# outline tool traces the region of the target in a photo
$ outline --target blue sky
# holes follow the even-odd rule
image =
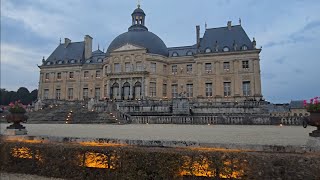
[[[258,47],[262,46],[261,61],[262,88],[264,97],[270,102],[287,102],[298,99],[307,99],[320,95],[320,10],[320,0],[315,0],[225,0],[142,0],[141,6],[147,14],[146,23],[149,30],[161,37],[168,47],[177,46],[192,45],[196,42],[195,25],[201,25],[201,33],[204,33],[205,21],[209,28],[225,26],[230,19],[234,24],[238,24],[238,19],[242,18],[242,25],[250,38],[256,37]],[[39,70],[36,64],[40,64],[43,56],[48,57],[59,43],[59,39],[69,38],[73,41],[83,41],[84,35],[88,34],[93,37],[93,50],[100,44],[100,49],[106,49],[112,40],[121,33],[125,32],[131,23],[131,13],[136,7],[137,2],[133,0],[96,0],[92,1],[82,0],[1,0],[1,88],[15,90],[19,87],[24,86],[31,90],[38,88]]]

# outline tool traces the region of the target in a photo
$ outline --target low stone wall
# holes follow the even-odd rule
[[[5,172],[16,173],[35,174],[44,176],[73,179],[158,179],[210,179],[214,178],[219,179],[320,179],[320,158],[319,154],[313,153],[270,153],[263,152],[219,149],[168,148],[125,146],[118,145],[108,146],[97,143],[78,144],[62,143],[48,143],[20,142],[2,141],[0,148],[1,152],[0,157],[1,161],[0,170]]]

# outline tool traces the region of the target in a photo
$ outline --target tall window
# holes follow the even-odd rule
[[[73,100],[73,88],[68,88],[68,98],[69,100]]]
[[[143,71],[143,67],[142,62],[136,62],[136,71]]]
[[[72,79],[74,78],[74,72],[69,72],[69,78]]]
[[[172,65],[172,73],[176,74],[177,72],[177,65]]]
[[[156,97],[156,83],[154,82],[150,82],[150,96],[152,97]]]
[[[84,100],[88,99],[88,88],[83,88],[83,98]]]
[[[131,63],[125,63],[125,72],[131,72]]]
[[[56,99],[58,99],[59,100],[61,96],[61,90],[60,89],[56,89]]]
[[[89,71],[84,71],[84,78],[89,78]]]
[[[223,67],[225,71],[229,71],[230,69],[230,63],[228,62],[224,62],[223,65]]]
[[[49,89],[44,89],[44,94],[43,98],[46,99],[50,98],[49,97]]]
[[[211,97],[213,95],[212,90],[212,83],[207,83],[206,82],[205,87],[206,92],[205,92],[207,97]]]
[[[163,65],[163,73],[166,74],[167,74],[167,65]]]
[[[167,84],[163,84],[163,97],[167,97]]]
[[[187,90],[186,93],[187,97],[193,97],[193,84],[187,84],[186,86]]]
[[[172,86],[172,98],[177,98],[178,96],[178,86],[179,85],[175,84],[173,85]]]
[[[95,88],[95,98],[96,100],[100,100],[100,88]]]
[[[242,65],[243,69],[249,69],[249,61],[242,61]]]
[[[121,72],[121,65],[119,63],[115,63],[114,66],[114,72],[117,73]]]
[[[156,73],[156,63],[151,63],[151,71],[152,73]]]
[[[58,72],[57,75],[57,79],[60,80],[61,80],[61,72]]]
[[[49,80],[49,73],[46,73],[45,75],[45,79],[48,80]]]
[[[187,73],[192,73],[192,64],[188,64],[187,67]]]
[[[226,97],[231,96],[231,82],[224,82],[224,96]]]
[[[205,63],[205,71],[207,72],[211,72],[212,70],[212,64],[210,63]]]
[[[251,94],[250,81],[244,81],[242,85],[243,93],[244,96],[250,96]]]
[[[96,78],[100,78],[101,76],[101,72],[102,71],[98,70],[96,72]]]

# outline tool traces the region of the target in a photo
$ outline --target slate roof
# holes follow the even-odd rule
[[[289,112],[289,105],[287,104],[268,104],[267,107],[269,113],[282,113]]]
[[[234,51],[233,45],[234,41],[237,46],[237,50],[241,50],[239,49],[244,45],[248,46],[248,50],[254,49],[251,41],[244,30],[241,25],[234,25],[236,26],[231,26],[231,28],[229,31],[228,27],[223,27],[207,29],[206,30],[204,35],[200,42],[200,48],[199,48],[201,52],[205,52],[205,48],[210,48],[213,52],[215,51],[216,43],[217,41],[218,47],[218,51],[223,51],[221,50],[225,47],[229,47],[230,51]]]
[[[146,30],[131,30],[116,37],[111,43],[108,48],[107,53],[109,53],[118,48],[119,48],[124,45],[129,44],[140,46],[146,48],[148,53],[157,54],[165,56],[168,56],[168,52],[167,47],[163,41],[156,35],[153,33]]]
[[[296,101],[291,101],[289,105],[291,109],[303,109],[304,108],[303,101],[304,100],[300,100]]]
[[[178,56],[187,56],[187,53],[191,51],[193,55],[196,54],[197,54],[197,49],[196,45],[192,45],[194,46],[190,46],[174,47],[170,47],[168,48],[169,56],[172,57],[173,53],[178,53]]]
[[[85,45],[84,41],[82,42],[74,42],[67,45],[69,46],[65,46],[65,44],[60,44],[46,60],[44,63],[45,66],[49,61],[51,64],[58,64],[59,60],[60,61],[64,62],[61,64],[65,64],[72,60],[75,60],[77,64],[78,63],[81,63],[84,59],[84,51]]]

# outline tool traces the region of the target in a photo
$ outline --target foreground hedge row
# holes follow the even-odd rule
[[[162,148],[130,147],[112,147],[86,146],[67,144],[41,144],[6,142],[2,142],[0,148],[1,152],[0,157],[1,161],[0,168],[1,171],[18,173],[35,174],[43,176],[55,177],[73,179],[132,179],[136,180],[145,179],[249,179],[275,179],[279,178],[286,179],[290,177],[293,179],[320,179],[320,154],[300,154],[247,152],[207,151],[184,149]]]

